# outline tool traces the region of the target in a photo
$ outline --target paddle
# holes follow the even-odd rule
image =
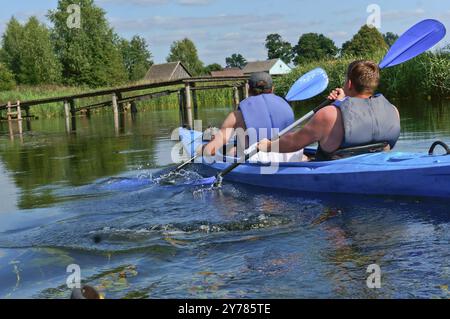
[[[380,70],[395,66],[408,61],[430,49],[444,38],[446,34],[445,26],[439,21],[431,19],[426,19],[416,24],[405,32],[394,44],[379,65]],[[318,110],[334,102],[333,100],[325,100],[318,108]]]
[[[317,68],[309,72],[298,79],[293,85],[285,98],[286,102],[291,102],[305,100],[313,97],[323,92],[326,88],[328,84],[328,78],[325,71],[319,68]],[[193,162],[202,155],[198,154],[179,166],[172,171],[177,172],[184,168]],[[326,78],[327,83],[324,87],[324,81]]]
[[[382,70],[405,62],[423,53],[435,45],[445,37],[446,31],[445,26],[439,21],[431,19],[427,19],[418,23],[405,32],[394,44],[379,65]],[[321,109],[334,101],[326,100],[318,107],[303,117],[285,130],[281,132],[277,138],[271,139],[273,141],[279,138],[300,124],[310,119]],[[204,179],[197,184],[220,184],[223,177],[238,167],[242,163],[235,163],[214,177]],[[258,153],[257,145],[254,145],[246,151],[246,160]]]

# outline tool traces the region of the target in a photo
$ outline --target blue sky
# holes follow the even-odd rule
[[[366,21],[369,14],[366,10],[369,4],[378,4],[381,9],[381,32],[393,31],[400,34],[415,23],[426,18],[436,18],[445,24],[450,34],[450,0],[354,0],[338,1],[316,0],[310,1],[298,0],[153,0],[96,0],[95,2],[107,12],[108,19],[118,34],[129,39],[135,34],[143,36],[148,42],[156,63],[164,62],[172,42],[189,36],[196,43],[200,58],[206,63],[216,62],[223,65],[226,57],[236,52],[241,53],[249,60],[265,59],[267,54],[264,44],[265,36],[270,33],[278,33],[295,45],[300,35],[309,32],[322,33],[332,38],[338,46],[349,39]],[[4,31],[6,21],[13,15],[23,22],[31,15],[35,15],[48,24],[45,17],[48,10],[56,8],[57,0],[19,0],[11,1],[1,0],[2,8],[0,15],[0,32]],[[450,43],[450,38],[448,34],[443,43]]]

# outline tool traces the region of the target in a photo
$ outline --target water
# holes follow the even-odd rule
[[[126,118],[125,127],[117,136],[114,130],[112,117],[107,115],[78,119],[76,136],[64,134],[64,120],[42,119],[31,123],[31,131],[10,141],[6,122],[0,126],[0,298],[68,298],[70,292],[65,285],[68,265],[79,264],[83,282],[95,286],[108,298],[449,298],[450,266],[450,215],[447,201],[431,199],[299,194],[228,184],[219,190],[199,192],[197,187],[153,184],[148,180],[172,168],[171,151],[176,142],[170,140],[171,131],[179,125],[178,111],[156,111],[138,114],[136,119]],[[406,104],[401,106],[403,133],[397,149],[405,151],[427,151],[434,140],[439,139],[450,142],[450,105],[439,106]],[[382,274],[382,288],[377,290],[366,288],[367,267],[375,263],[381,266]],[[230,108],[200,110],[199,118],[208,119],[207,124],[218,124]],[[130,179],[142,181],[130,188],[126,181]],[[195,173],[188,171],[189,178],[195,178]],[[306,110],[298,110],[298,116]]]

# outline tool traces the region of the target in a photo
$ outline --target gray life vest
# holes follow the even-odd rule
[[[345,136],[340,148],[347,148],[385,142],[389,144],[392,150],[394,148],[400,136],[401,128],[399,117],[395,108],[383,95],[379,94],[367,99],[349,97],[341,101],[337,101],[333,104],[340,109],[344,127]]]

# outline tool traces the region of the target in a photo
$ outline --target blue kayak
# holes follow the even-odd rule
[[[255,163],[243,163],[225,177],[225,181],[278,189],[283,189],[304,192],[341,193],[377,195],[397,195],[435,197],[450,197],[450,155],[431,155],[416,153],[390,152],[383,152],[372,154],[366,154],[339,160],[323,162],[280,163],[278,171],[274,174],[263,174],[261,169],[268,165]],[[190,156],[194,156],[196,148],[205,143],[200,132],[180,128],[179,135],[184,148]],[[201,173],[207,176],[214,176],[234,162],[232,158],[226,156],[225,161],[213,161],[209,159],[200,160],[196,165],[200,165]]]

